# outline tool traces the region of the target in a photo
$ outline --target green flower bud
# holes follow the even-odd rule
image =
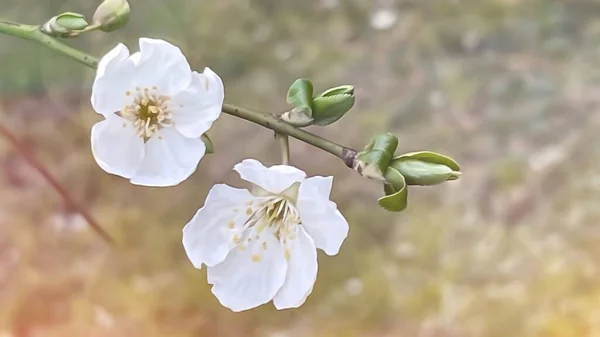
[[[389,211],[396,212],[400,212],[406,209],[408,194],[407,185],[402,174],[392,167],[388,167],[384,176],[385,180],[384,187],[385,196],[378,199],[378,202],[381,207]]]
[[[383,181],[385,180],[384,175],[393,157],[395,151],[398,145],[398,138],[388,132],[387,134],[378,135],[372,138],[369,143],[365,146],[364,150],[358,153],[354,165],[354,169],[362,175],[368,178]]]
[[[433,152],[425,151],[421,151],[404,154],[393,159],[389,166],[394,168],[404,176],[407,185],[415,185],[428,186],[440,184],[446,181],[459,179],[460,173],[460,167],[453,159]]]
[[[56,16],[52,18],[41,27],[42,32],[48,35],[59,37],[68,37],[72,33],[85,29],[88,25],[84,15],[77,13],[70,12],[66,12]]]
[[[93,24],[97,26],[99,30],[106,32],[110,32],[118,29],[124,26],[129,21],[130,9],[129,3],[125,0],[104,0],[97,9],[93,17]]]

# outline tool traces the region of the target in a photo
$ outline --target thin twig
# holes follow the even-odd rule
[[[7,139],[31,166],[40,173],[49,184],[57,191],[67,204],[77,211],[87,222],[93,230],[105,240],[109,245],[114,245],[114,241],[110,235],[106,232],[84,207],[77,203],[71,196],[66,188],[60,184],[44,166],[38,161],[35,158],[10,130],[5,127],[4,125],[0,124],[0,134]]]
[[[277,140],[279,144],[280,149],[282,158],[282,164],[285,165],[289,165],[290,161],[289,139],[287,135],[278,133],[275,133],[275,137]]]
[[[294,126],[276,117],[272,114],[254,111],[229,104],[223,104],[222,111],[227,114],[252,122],[272,130],[280,134],[287,135],[311,145],[329,153],[345,161],[349,153],[356,152],[355,150],[348,148]]]

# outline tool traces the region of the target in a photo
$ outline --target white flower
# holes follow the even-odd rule
[[[188,257],[197,269],[204,264],[208,267],[208,283],[213,284],[212,292],[225,307],[237,312],[259,306],[272,300],[277,309],[296,308],[303,304],[313,288],[317,273],[317,248],[324,250],[327,255],[336,255],[348,234],[348,223],[338,210],[336,204],[329,200],[333,177],[306,177],[305,173],[297,168],[285,165],[278,165],[267,168],[256,160],[247,159],[233,167],[243,179],[253,184],[252,192],[245,189],[237,189],[223,184],[215,185],[208,194],[205,204],[183,230],[183,244]]]
[[[173,186],[188,178],[195,170],[206,149],[205,145],[200,138],[220,115],[224,97],[223,83],[217,74],[206,67],[203,73],[193,72],[179,48],[163,40],[140,38],[140,51],[131,55],[125,45],[119,44],[100,60],[92,91],[91,103],[95,111],[107,118],[93,126],[91,134],[92,152],[97,163],[106,172],[128,178],[133,184],[151,186]]]

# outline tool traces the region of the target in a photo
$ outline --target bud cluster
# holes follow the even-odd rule
[[[350,85],[344,85],[331,88],[314,97],[312,82],[306,79],[297,79],[290,87],[287,96],[287,102],[295,107],[280,117],[285,121],[295,126],[302,127],[313,125],[325,126],[334,123],[342,117],[353,107],[355,100],[354,91],[354,87]]]
[[[403,211],[407,206],[408,191],[406,187],[410,185],[425,186],[431,186],[458,179],[461,173],[459,165],[451,158],[434,152],[426,151],[411,152],[395,156],[394,154],[398,145],[398,139],[394,135],[387,133],[372,138],[362,151],[357,154],[354,163],[354,169],[365,177],[383,182],[385,195],[378,200],[380,206],[390,211]]]
[[[84,32],[95,30],[100,30],[104,32],[111,32],[124,26],[129,21],[130,8],[129,3],[125,0],[105,0],[98,7],[93,16],[93,21],[91,25],[86,21],[84,14],[69,12],[62,13],[52,18],[42,25],[40,29],[45,34],[56,37],[65,38],[75,37]]]

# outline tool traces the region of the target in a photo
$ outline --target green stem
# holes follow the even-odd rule
[[[74,60],[91,68],[97,68],[98,64],[98,60],[92,56],[82,52],[63,43],[56,39],[41,32],[40,27],[38,26],[26,25],[5,21],[0,21],[0,33],[3,34],[17,37],[23,39],[33,41],[41,44]]]
[[[279,133],[295,138],[329,153],[345,161],[347,165],[350,158],[353,161],[356,151],[335,143],[316,135],[293,126],[285,122],[270,114],[250,110],[238,107],[228,104],[224,104],[222,109],[224,113],[255,123]]]
[[[277,133],[290,136],[327,152],[343,160],[348,167],[352,167],[356,155],[356,151],[335,143],[306,131],[295,127],[283,121],[271,114],[253,111],[224,103],[222,110],[223,112],[246,120],[255,123],[272,130]],[[98,65],[98,60],[94,57],[69,46],[60,41],[41,32],[38,26],[24,25],[16,23],[4,21],[0,21],[0,34],[8,35],[28,40],[37,42],[80,63],[92,68],[96,69]]]

